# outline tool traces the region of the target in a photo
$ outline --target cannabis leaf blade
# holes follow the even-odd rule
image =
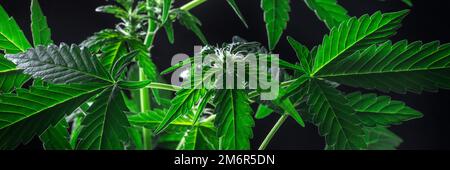
[[[353,107],[357,113],[358,117],[363,121],[366,126],[374,126],[378,125],[385,126],[396,125],[406,121],[422,117],[421,113],[411,108],[406,106],[403,102],[393,100],[389,97],[385,96],[378,96],[374,94],[362,94],[357,92],[347,95],[346,97],[349,101],[349,105]]]
[[[403,2],[409,6],[412,7],[413,5],[412,0],[402,0],[402,2]]]
[[[385,127],[373,127],[369,128],[364,128],[364,130],[366,134],[366,142],[369,150],[395,150],[403,141],[402,139]]]
[[[266,23],[267,35],[268,35],[269,49],[271,50],[275,49],[276,45],[278,44],[279,40],[281,37],[283,32],[286,28],[289,20],[290,4],[289,6],[290,1],[288,0],[262,0],[261,3],[261,7],[264,11],[264,19]]]
[[[82,129],[79,135],[80,142],[77,146],[77,149],[93,149],[98,150],[102,149],[119,150],[124,149],[123,143],[127,140],[128,136],[127,128],[129,125],[127,118],[124,111],[127,111],[122,94],[117,87],[110,87],[102,92],[95,100],[95,101],[87,111],[87,115],[82,124]]]
[[[32,87],[28,90],[20,89],[16,90],[16,94],[6,94],[0,95],[0,107],[2,108],[0,111],[0,148],[3,149],[7,148],[10,149],[14,148],[21,143],[26,143],[30,141],[34,135],[39,135],[47,129],[50,125],[54,125],[58,123],[64,115],[70,113],[87,100],[96,94],[98,90],[104,88],[104,86],[92,85],[77,85],[50,85],[47,87]]]
[[[340,5],[338,4],[337,0],[305,0],[305,2],[309,8],[315,12],[318,18],[324,22],[327,26],[330,29],[337,26],[342,22],[345,21],[350,18],[347,13],[347,10]]]
[[[211,121],[212,119],[207,119],[200,121],[197,124],[192,117],[191,118],[192,114],[188,114],[190,115],[181,116],[171,122],[165,130],[166,133],[162,134],[162,139],[164,136],[171,135],[177,138],[178,143],[177,149],[182,150],[207,149],[217,149],[218,138],[216,136],[216,129]],[[163,122],[166,111],[157,109],[147,112],[135,114],[128,116],[128,119],[132,125],[140,127],[139,126],[154,130]]]
[[[9,17],[4,9],[0,4],[0,50],[4,50],[5,52],[10,54],[14,53],[23,52],[27,50],[29,48],[31,48],[31,46],[24,34],[13,18]]]
[[[187,11],[181,10],[179,10],[177,11],[178,15],[178,19],[181,25],[185,26],[188,29],[195,33],[197,37],[201,40],[204,45],[208,44],[208,42],[206,38],[200,28],[201,24],[201,23],[198,18],[197,18],[193,15]]]
[[[102,64],[105,68],[106,70],[110,70],[115,62],[122,56],[126,54],[128,52],[127,51],[124,40],[118,39],[117,40],[113,40],[107,43],[101,48],[102,54],[100,58],[102,58],[100,60]]]
[[[49,45],[53,43],[52,39],[51,38],[51,31],[47,24],[47,20],[42,11],[39,3],[38,0],[32,0],[31,5],[31,19],[32,21],[31,26],[32,30],[33,42],[35,47],[39,45]]]
[[[347,104],[347,100],[341,93],[324,82],[317,80],[311,80],[309,90],[309,98],[307,102],[309,107],[309,111],[312,115],[312,122],[318,126],[320,135],[325,136],[327,146],[326,149],[340,150],[349,149],[365,149],[366,145],[364,139],[364,133],[362,130],[361,123],[356,115],[354,110]]]
[[[45,151],[46,150],[69,150],[73,149],[70,144],[69,141],[69,137],[68,128],[69,126],[64,117],[59,123],[54,126],[49,127],[44,133],[40,135],[40,138],[44,146]]]
[[[154,109],[156,110],[141,113],[133,114],[127,117],[131,125],[137,126],[146,127],[145,128],[153,130],[157,129],[160,124],[164,121],[165,116],[167,112],[166,110]],[[172,121],[165,130],[165,131],[171,133],[178,133],[180,129],[184,131],[184,128],[191,127],[194,125],[191,119],[186,116],[181,116]]]
[[[421,93],[423,91],[436,91],[440,88],[446,89],[450,89],[450,56],[450,44],[441,45],[437,41],[425,44],[421,42],[415,42],[408,44],[407,41],[402,41],[393,45],[389,42],[385,43],[380,46],[372,46],[364,51],[360,51],[336,64],[324,69],[319,77],[338,82],[347,85],[355,87],[361,87],[369,89],[375,89],[386,92],[406,93],[407,92]]]
[[[216,150],[218,147],[218,141],[217,135],[216,137],[217,132],[216,128],[209,128],[202,126],[195,126],[192,128],[187,130],[183,135],[176,149],[179,150]],[[210,122],[206,122],[208,123],[212,125],[214,125]],[[202,123],[205,124],[207,123]]]
[[[73,83],[81,83],[104,82],[112,82],[111,77],[100,64],[96,57],[91,56],[87,49],[81,48],[76,45],[68,46],[64,44],[59,46],[51,45],[47,47],[39,46],[37,48],[31,49],[24,53],[18,54],[9,54],[5,57],[16,64],[18,68],[23,69],[24,73],[32,75],[35,78],[41,78],[47,81],[58,84]]]
[[[237,5],[235,0],[227,0],[228,3],[232,8],[236,14],[239,18],[246,28],[248,28],[248,25],[239,8],[238,5]]]
[[[388,38],[395,34],[397,29],[400,27],[402,19],[408,14],[408,10],[403,10],[405,11],[381,14],[381,12],[377,12],[371,16],[364,15],[358,19],[354,18],[340,24],[339,27],[334,27],[331,31],[329,35],[325,36],[322,43],[318,48],[313,69],[313,73],[314,75],[321,71],[325,67],[332,65],[342,59],[354,53],[355,51],[367,48],[371,45],[383,43],[388,40]]]
[[[16,69],[16,68],[15,64],[8,60],[1,54],[0,55],[0,92],[9,92],[13,90],[22,86],[28,78],[28,76],[21,73],[21,71]]]
[[[243,90],[233,90],[221,89],[223,90],[218,90],[214,99],[216,116],[215,125],[217,128],[218,134],[220,141],[219,149],[228,150],[243,150],[250,149],[250,140],[253,136],[252,128],[254,125],[254,121],[252,115],[252,110],[249,103],[248,98],[246,94]]]
[[[166,23],[167,19],[168,21],[169,15],[169,11],[171,7],[172,3],[172,0],[165,0],[163,1],[162,16],[162,24]]]
[[[171,102],[172,104],[164,118],[164,119],[155,131],[156,135],[157,134],[163,131],[169,124],[182,115],[188,113],[194,106],[204,95],[206,91],[205,89],[201,89],[191,88],[189,89],[185,88],[180,90],[176,93],[176,95],[172,100]]]
[[[303,69],[306,73],[309,73],[311,69],[311,63],[312,59],[310,57],[310,52],[308,48],[297,41],[291,37],[287,37],[288,41],[292,48],[295,50],[296,54],[297,57]]]

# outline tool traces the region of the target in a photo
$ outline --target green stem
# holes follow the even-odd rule
[[[139,92],[140,92],[140,108],[141,112],[145,112],[151,110],[151,105],[150,100],[149,89],[145,88],[141,88]],[[143,128],[142,130],[144,150],[151,150],[152,148],[152,131],[144,127]],[[142,68],[140,68],[139,73],[139,79],[140,81],[145,80],[147,79]]]
[[[145,88],[155,89],[164,90],[177,92],[178,91],[181,89],[182,89],[182,87],[168,84],[160,83],[151,83]]]
[[[264,140],[263,142],[260,146],[258,150],[265,150],[269,143],[272,139],[283,123],[285,122],[289,115],[287,114],[283,114],[276,123],[271,130]]]
[[[188,11],[192,9],[193,8],[197,7],[197,6],[202,4],[208,0],[192,0],[192,1],[186,4],[179,8],[182,10]]]
[[[151,111],[151,102],[150,98],[149,89],[145,88],[141,88],[139,92],[140,92],[140,108],[141,112]],[[146,36],[144,43],[148,49],[148,51],[151,47],[153,43],[157,28],[157,23],[151,19],[149,19],[148,22],[149,24]],[[144,127],[143,126],[142,133],[144,149],[145,150],[151,150],[152,148],[152,140],[153,134],[151,130]],[[139,81],[143,81],[147,80],[147,78],[142,67],[139,70]],[[150,0],[147,0],[147,5],[149,6],[151,2]],[[149,15],[151,15],[151,11],[149,10],[148,10]],[[149,55],[150,55],[150,51],[149,50]]]

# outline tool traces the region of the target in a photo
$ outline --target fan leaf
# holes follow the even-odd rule
[[[421,42],[414,42],[409,45],[406,41],[402,41],[393,45],[389,41],[380,46],[374,45],[364,51],[360,51],[336,64],[333,65],[323,70],[318,77],[324,78],[330,80],[343,84],[355,87],[360,87],[368,89],[376,89],[385,92],[407,93],[406,92],[420,93],[424,91],[434,92],[441,88],[444,89],[450,89],[450,53],[450,44],[440,45],[437,41],[425,44]]]
[[[0,95],[0,107],[2,108],[0,112],[0,148],[5,149],[10,149],[14,148],[21,143],[27,143],[36,135],[41,135],[50,125],[56,125],[64,116],[66,114],[70,113],[87,100],[96,94],[106,86],[99,85],[50,85],[47,87],[40,87],[38,86],[32,87],[28,90],[20,89],[16,90],[16,94],[6,94]]]
[[[403,122],[422,117],[423,115],[419,112],[411,108],[406,106],[403,102],[393,100],[389,97],[385,96],[378,96],[374,94],[362,94],[358,92],[347,95],[346,97],[349,101],[349,105],[352,106],[357,113],[358,117],[363,121],[365,125],[373,127],[377,125],[384,126],[397,125]]]
[[[235,0],[227,0],[227,1],[230,6],[234,11],[239,18],[246,28],[248,28],[248,25],[238,6]]]
[[[82,124],[82,128],[79,137],[80,141],[76,149],[102,150],[100,149],[117,150],[123,150],[124,148],[123,144],[128,138],[127,126],[129,128],[129,123],[124,112],[128,110],[124,103],[122,93],[120,93],[120,89],[116,87],[110,87],[103,91],[95,100],[95,101],[87,111],[87,115]]]
[[[314,64],[312,75],[320,74],[320,71],[329,66],[339,62],[340,60],[344,59],[358,50],[365,49],[371,45],[383,43],[387,41],[389,37],[393,36],[398,28],[400,28],[402,19],[408,14],[409,10],[404,10],[404,11],[382,14],[380,11],[370,16],[368,15],[364,15],[358,19],[352,18],[347,21],[340,24],[339,27],[335,27],[331,30],[330,34],[325,36],[322,43],[318,48]]]
[[[31,24],[33,41],[35,47],[39,45],[49,45],[53,43],[52,39],[51,38],[51,31],[49,27],[48,26],[46,17],[45,17],[38,1],[39,0],[32,0],[31,5],[31,20],[32,20]]]
[[[403,141],[402,139],[385,127],[373,127],[371,128],[365,128],[364,130],[366,134],[366,140],[368,147],[369,150],[395,150]]]
[[[325,136],[327,146],[326,149],[338,150],[357,149],[365,149],[366,145],[364,139],[364,132],[362,129],[361,122],[356,115],[354,110],[347,104],[348,102],[346,98],[341,93],[324,82],[317,80],[311,80],[309,90],[309,97],[307,102],[309,107],[309,111],[312,115],[312,122],[318,126],[320,135]]]
[[[243,90],[234,90],[222,89],[217,91],[214,101],[216,106],[215,111],[216,115],[215,126],[217,127],[218,135],[220,140],[219,145],[219,149],[224,150],[245,150],[250,149],[250,140],[253,136],[253,132],[252,129],[254,125],[254,121],[252,115],[252,110],[249,103],[248,98],[246,94]]]
[[[171,123],[182,115],[189,113],[192,109],[200,100],[205,95],[206,91],[206,89],[198,89],[194,88],[186,89],[188,88],[183,88],[177,92],[175,97],[173,98],[171,102],[172,104],[169,109],[163,120],[156,130],[155,131],[156,134],[160,133],[171,124]]]
[[[22,72],[21,71],[16,69],[16,65],[10,61],[5,58],[1,53],[0,56],[0,92],[6,92],[4,93],[10,92],[16,88],[20,87],[25,83],[29,76],[22,74]]]
[[[4,50],[7,53],[12,54],[26,51],[27,49],[31,48],[31,46],[24,34],[18,25],[13,18],[8,16],[8,15],[2,6],[0,4],[0,50]]]
[[[178,10],[177,13],[178,19],[181,25],[185,26],[188,30],[192,31],[202,42],[205,45],[209,44],[205,36],[201,30],[200,28],[201,24],[200,20],[196,17],[187,11],[182,10]]]
[[[69,150],[73,149],[70,144],[69,141],[69,135],[68,128],[69,126],[64,117],[59,123],[52,127],[49,127],[44,133],[40,135],[40,138],[44,146],[45,151],[46,150]]]
[[[262,0],[261,3],[261,8],[263,9],[264,13],[264,20],[266,24],[266,28],[268,37],[269,49],[271,50],[275,49],[275,48],[279,41],[283,33],[283,32],[286,28],[289,20],[290,4],[290,0]]]
[[[333,28],[334,27],[339,26],[340,23],[349,19],[351,17],[347,14],[347,10],[340,5],[338,4],[337,0],[305,0],[305,2],[310,9],[314,11],[319,19],[324,22],[329,29]]]
[[[23,69],[24,73],[32,75],[33,78],[41,78],[46,81],[57,84],[78,83],[107,82],[112,82],[112,78],[105,70],[99,62],[96,57],[91,56],[87,49],[81,48],[76,45],[70,47],[65,44],[61,44],[60,46],[51,45],[47,47],[39,46],[24,53],[18,54],[9,54],[5,57],[16,64],[18,68]]]

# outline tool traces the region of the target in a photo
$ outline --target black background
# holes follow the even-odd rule
[[[389,94],[395,99],[404,101],[408,105],[424,113],[424,118],[407,122],[401,125],[390,128],[405,140],[399,149],[450,149],[450,122],[450,107],[448,107],[450,96],[450,91],[443,90],[438,93],[409,94],[405,95]],[[109,3],[103,0],[40,0],[41,5],[48,20],[49,25],[52,30],[52,37],[55,43],[79,43],[92,34],[105,28],[113,28],[117,20],[110,15],[97,13],[93,10],[98,6]],[[248,22],[249,30],[244,27],[225,0],[211,0],[190,11],[203,22],[202,28],[210,44],[219,44],[230,41],[233,35],[238,35],[250,41],[258,41],[267,45],[267,41],[262,12],[260,8],[259,0],[238,0],[237,2]],[[421,40],[427,42],[438,40],[444,43],[450,42],[449,35],[450,26],[448,16],[449,1],[443,0],[416,0],[410,14],[404,21],[403,26],[392,40],[396,41],[404,39],[411,41]],[[286,34],[291,36],[309,47],[320,44],[323,36],[329,31],[306,6],[302,0],[291,0],[292,11],[290,15],[291,19],[283,37],[275,50],[284,59],[293,62],[297,61],[295,55],[285,39]],[[292,120],[288,120],[281,128],[267,149],[324,149],[324,139],[318,135],[317,129],[309,123],[306,128],[301,128]],[[169,67],[171,58],[175,54],[180,53],[193,54],[193,45],[201,45],[200,41],[190,32],[176,23],[175,28],[175,45],[169,44],[163,31],[158,34],[153,52],[153,60],[161,70]],[[397,0],[391,0],[383,3],[377,0],[339,0],[352,16],[359,16],[365,13],[371,14],[378,10],[385,12],[396,11],[409,7]],[[31,41],[30,24],[29,0],[0,0],[0,4],[14,17],[27,36]],[[266,119],[256,121],[252,143],[256,149],[275,122],[278,116],[272,115]],[[34,139],[30,144],[21,147],[18,149],[41,149],[42,147],[38,139]],[[176,0],[176,7],[190,1],[187,0]],[[340,88],[348,92],[361,89]]]

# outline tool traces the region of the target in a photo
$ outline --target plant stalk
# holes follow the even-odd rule
[[[188,11],[192,9],[193,8],[197,7],[197,6],[202,4],[208,0],[192,0],[192,1],[186,4],[179,8],[182,10],[187,11]]]
[[[260,146],[258,150],[265,150],[268,145],[276,133],[284,122],[285,122],[289,115],[285,113],[285,114],[282,115],[273,127]]]
[[[148,51],[149,56],[147,57],[150,57],[150,50],[152,46],[156,32],[157,28],[157,23],[150,18],[149,17],[148,24],[149,24],[146,36],[144,42],[145,46],[148,48],[149,52]],[[142,88],[139,92],[140,92],[140,108],[141,112],[151,111],[151,101],[149,91],[150,90],[146,88]],[[142,133],[142,134],[144,150],[151,150],[152,148],[152,142],[153,134],[151,130],[144,127],[143,126]],[[142,67],[139,70],[139,81],[143,81],[147,80],[147,78]],[[151,0],[147,0],[147,5],[150,6]],[[151,11],[149,9],[147,14],[151,15]]]
[[[150,100],[149,89],[145,88],[141,88],[139,92],[140,92],[140,108],[141,112],[151,111],[151,102]],[[152,135],[153,135],[151,130],[144,127],[143,126],[142,133],[144,150],[151,150],[152,148]],[[139,79],[140,81],[145,80],[147,79],[142,68],[140,68],[139,71]]]

